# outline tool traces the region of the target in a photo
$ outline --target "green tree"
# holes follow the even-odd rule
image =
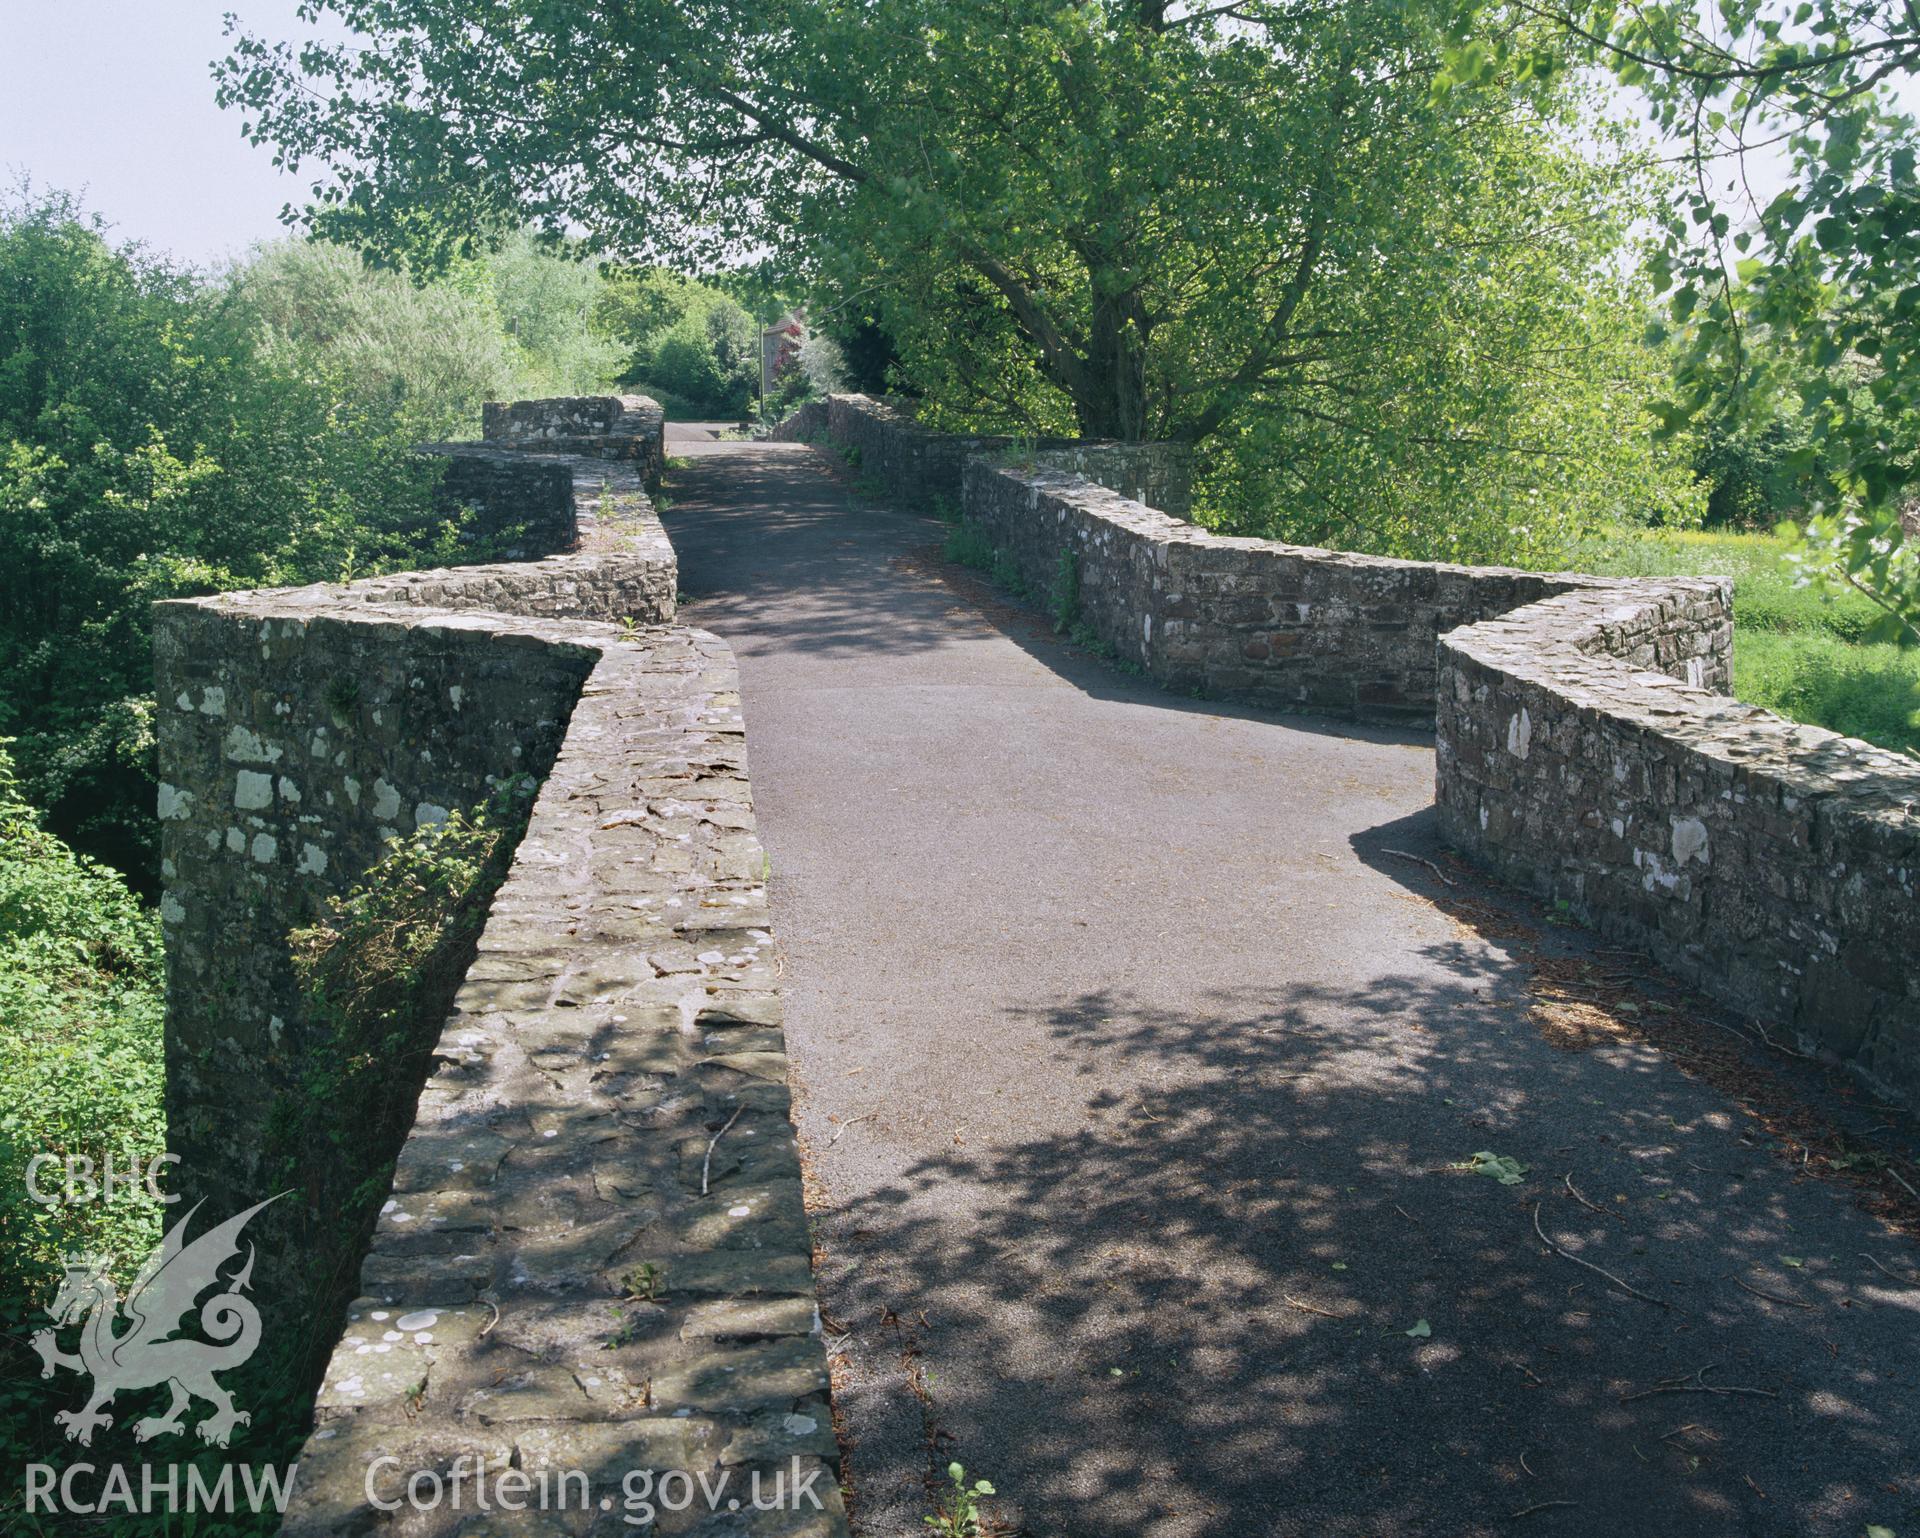
[[[501,237],[496,245],[430,276],[367,264],[357,250],[322,241],[284,240],[264,246],[235,268],[228,281],[237,299],[261,325],[281,367],[320,379],[363,411],[404,424],[421,438],[475,436],[483,402],[544,395],[593,393],[606,388],[620,367],[621,348],[599,324],[608,286],[595,263],[523,230]]]
[[[518,352],[509,398],[597,393],[607,388],[620,370],[623,349],[598,323],[607,282],[597,264],[569,245],[543,241],[521,228],[484,259],[499,320]]]
[[[620,378],[636,387],[659,389],[693,409],[722,415],[742,413],[759,385],[758,328],[751,313],[723,289],[658,267],[615,273],[596,312],[596,324],[617,342],[617,349],[626,359]]]
[[[155,598],[319,578],[396,562],[434,545],[442,522],[432,509],[433,468],[418,456],[406,424],[372,413],[274,355],[257,316],[243,299],[134,249],[116,249],[72,201],[57,195],[0,207],[0,733],[15,736],[22,779],[58,834],[83,851],[121,867],[143,888],[152,884],[150,605]]]
[[[520,370],[514,340],[505,333],[486,272],[472,262],[430,284],[416,284],[403,272],[369,266],[355,250],[324,242],[287,239],[261,248],[232,274],[232,289],[239,302],[263,329],[268,351],[287,371],[313,376],[362,411],[404,422],[423,439],[473,434],[485,400],[507,398]]]
[[[41,1301],[66,1249],[99,1248],[113,1252],[127,1275],[156,1236],[151,1207],[116,1203],[45,1206],[32,1200],[26,1186],[27,1164],[38,1153],[87,1157],[100,1169],[106,1158],[148,1161],[164,1150],[161,946],[157,919],[138,902],[118,875],[76,855],[47,833],[19,790],[4,740],[0,740],[0,1306],[14,1319]],[[8,1396],[0,1395],[0,1446],[7,1441]],[[3,1353],[25,1355],[21,1342],[8,1340]]]
[[[1552,157],[1518,203],[1443,224],[1425,212],[1449,187],[1475,184],[1481,144],[1491,135],[1550,142],[1566,131],[1567,90],[1554,75],[1510,69],[1493,93],[1431,93],[1454,7],[1439,0],[1251,0],[1231,6],[1173,6],[1154,0],[1059,5],[1028,0],[907,0],[880,8],[841,0],[735,0],[712,6],[475,5],[471,0],[315,0],[352,38],[284,43],[239,34],[218,73],[221,100],[244,111],[247,131],[293,163],[317,158],[331,170],[317,225],[394,248],[448,255],[461,241],[448,227],[519,208],[558,228],[574,221],[622,252],[716,262],[754,243],[848,283],[885,282],[889,329],[931,331],[943,307],[969,322],[953,335],[979,349],[964,365],[1014,399],[1043,394],[1041,414],[1097,436],[1208,438],[1283,393],[1324,394],[1377,343],[1381,311],[1420,267],[1450,281],[1477,242],[1536,239],[1560,200]]]
[[[1442,87],[1469,89],[1511,74],[1533,29],[1544,22],[1643,96],[1658,127],[1681,145],[1688,180],[1670,212],[1653,272],[1668,298],[1668,322],[1686,343],[1674,391],[1655,406],[1670,428],[1703,415],[1762,427],[1781,396],[1795,397],[1801,438],[1785,468],[1812,479],[1817,495],[1803,559],[1810,573],[1866,593],[1896,623],[1920,639],[1920,554],[1903,538],[1899,516],[1920,468],[1920,189],[1915,122],[1889,92],[1920,70],[1920,14],[1910,0],[1719,0],[1710,8],[1679,0],[1620,5],[1611,0],[1520,4],[1462,10]],[[1785,187],[1766,198],[1755,192],[1756,168],[1769,156],[1783,164]],[[1548,55],[1517,67],[1551,69]]]

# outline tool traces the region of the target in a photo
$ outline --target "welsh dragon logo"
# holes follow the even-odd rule
[[[184,1431],[184,1414],[196,1396],[215,1408],[195,1429],[203,1441],[225,1448],[235,1426],[250,1423],[213,1375],[246,1362],[259,1343],[262,1323],[254,1303],[243,1295],[250,1283],[255,1253],[247,1243],[245,1263],[228,1279],[219,1271],[241,1252],[243,1226],[275,1197],[249,1208],[190,1242],[185,1235],[199,1203],[175,1223],[143,1264],[123,1304],[102,1257],[68,1256],[65,1277],[48,1310],[56,1325],[38,1330],[30,1342],[43,1361],[43,1379],[62,1366],[91,1376],[94,1388],[84,1408],[55,1415],[70,1440],[89,1446],[95,1430],[113,1424],[103,1409],[118,1392],[169,1384],[172,1398],[166,1414],[140,1419],[132,1428],[137,1441]],[[199,1326],[207,1341],[176,1337],[201,1294],[216,1286],[222,1288],[199,1309]],[[82,1320],[78,1356],[59,1350],[55,1329]]]

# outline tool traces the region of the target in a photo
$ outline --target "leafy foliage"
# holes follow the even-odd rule
[[[26,1185],[29,1161],[41,1154],[85,1158],[100,1172],[110,1156],[119,1170],[146,1165],[164,1150],[161,958],[157,923],[117,875],[76,854],[46,832],[23,798],[5,747],[0,743],[0,1318],[25,1322],[41,1310],[57,1285],[63,1254],[82,1251],[110,1255],[123,1286],[159,1236],[154,1205],[125,1198],[46,1206],[32,1200]],[[53,1428],[25,1334],[11,1328],[0,1340],[0,1455],[14,1468]],[[42,1190],[59,1185],[63,1174],[42,1171]]]
[[[153,886],[149,605],[167,597],[342,578],[446,559],[458,533],[433,506],[436,465],[415,452],[419,439],[472,428],[481,400],[528,390],[584,388],[611,366],[616,349],[593,328],[598,270],[519,237],[424,289],[337,248],[286,243],[215,283],[105,238],[101,222],[59,194],[0,206],[0,732],[13,733],[28,795],[69,843],[124,870],[143,891]]]
[[[968,1484],[962,1464],[953,1461],[947,1468],[949,1485],[939,1493],[934,1514],[923,1517],[923,1521],[937,1538],[979,1538],[984,1530],[980,1501],[997,1493],[992,1483],[982,1478]]]
[[[61,1252],[88,1248],[137,1262],[154,1236],[147,1209],[120,1201],[46,1207],[30,1200],[25,1183],[27,1161],[37,1153],[85,1157],[101,1170],[110,1152],[119,1169],[162,1153],[161,958],[157,923],[117,874],[77,855],[46,831],[23,798],[6,750],[0,746],[0,1295],[10,1305],[58,1272]]]
[[[168,596],[326,577],[399,560],[432,532],[431,471],[397,428],[272,360],[245,305],[134,249],[111,249],[97,225],[67,200],[58,197],[0,210],[0,729],[14,733],[29,795],[70,843],[151,882],[151,737],[149,604]]]
[[[1678,0],[1621,6],[1609,0],[1540,5],[1463,8],[1442,88],[1476,87],[1512,65],[1514,17],[1541,18],[1645,98],[1658,129],[1684,144],[1690,181],[1669,212],[1653,271],[1683,349],[1672,395],[1654,404],[1669,429],[1705,413],[1765,414],[1783,391],[1795,394],[1807,441],[1791,461],[1796,472],[1813,472],[1820,493],[1803,557],[1808,577],[1864,592],[1899,626],[1920,637],[1920,563],[1903,546],[1900,505],[1911,496],[1920,444],[1920,145],[1914,118],[1895,104],[1887,87],[1920,69],[1920,15],[1907,0],[1721,0],[1709,8]],[[1770,150],[1785,161],[1785,187],[1763,202],[1749,175],[1755,158]]]
[[[230,276],[234,292],[251,317],[266,329],[267,351],[277,365],[321,380],[371,421],[390,421],[420,439],[477,436],[484,401],[582,393],[603,389],[619,368],[620,346],[598,323],[606,285],[594,264],[545,247],[522,231],[488,252],[423,283],[404,271],[368,265],[356,251],[320,242],[282,241],[261,248]]]
[[[622,380],[678,400],[697,413],[724,417],[744,414],[759,385],[758,327],[749,311],[722,290],[655,267],[613,275],[597,308],[598,324],[612,336],[625,359]]]

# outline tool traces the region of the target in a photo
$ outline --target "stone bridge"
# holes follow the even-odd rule
[[[455,462],[475,500],[526,501],[526,560],[349,585],[171,603],[158,610],[172,1128],[188,1177],[226,1202],[259,1184],[262,1123],[315,1035],[285,961],[285,935],[404,833],[523,770],[540,778],[532,819],[450,1011],[411,1125],[367,1129],[356,1178],[395,1177],[365,1255],[341,1256],[332,1290],[281,1266],[282,1312],[319,1318],[322,1376],[289,1532],[839,1534],[914,1534],[950,1459],[997,1483],[996,1530],[1047,1535],[1616,1533],[1852,1535],[1920,1502],[1913,1262],[1884,1203],[1811,1175],[1792,1116],[1831,1115],[1864,1149],[1901,1147],[1920,1070],[1919,774],[1908,761],[1731,702],[1729,593],[1719,580],[1621,582],[1399,562],[1210,536],[1183,521],[1186,463],[1167,447],[944,439],[878,401],[835,396],[756,444],[671,424],[640,399],[513,404]],[[406,1476],[467,1465],[522,1479],[577,1469],[609,1504],[542,1513],[408,1507]],[[815,1473],[823,1509],[632,1509],[619,1483],[630,1469],[735,1479]],[[1078,640],[940,560],[938,511],[966,520],[1034,599],[1060,608]],[[648,495],[667,450],[680,457],[664,513]]]

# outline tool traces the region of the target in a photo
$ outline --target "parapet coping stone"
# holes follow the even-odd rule
[[[446,1027],[322,1391],[283,1532],[301,1535],[365,1530],[385,1517],[367,1501],[367,1471],[379,1457],[388,1496],[416,1469],[577,1467],[614,1499],[628,1469],[705,1473],[816,1469],[823,1510],[756,1514],[755,1533],[837,1538],[846,1532],[781,1027],[782,998],[747,769],[736,671],[724,641],[679,625],[627,631],[609,625],[367,601],[336,589],[310,588],[213,597],[201,604],[247,622],[367,624],[491,633],[507,644],[561,645],[598,654]],[[472,1510],[408,1518],[407,1532],[451,1532]]]
[[[1155,557],[1176,576],[1181,568],[1176,549],[1245,551],[1354,571],[1435,573],[1472,582],[1499,579],[1537,582],[1562,591],[1509,612],[1443,633],[1440,647],[1565,697],[1576,706],[1666,737],[1719,765],[1775,779],[1790,794],[1833,798],[1853,813],[1920,833],[1920,762],[1817,726],[1801,724],[1651,669],[1638,668],[1601,650],[1608,628],[1636,622],[1665,601],[1731,600],[1731,579],[1720,577],[1611,577],[1403,559],[1210,533],[1076,474],[1043,466],[984,466],[985,472],[1003,475],[1028,488],[1037,513],[1048,498],[1160,548]]]
[[[724,640],[677,624],[636,628],[392,600],[359,584],[221,594],[188,602],[243,624],[330,624],[490,634],[503,645],[565,646],[595,659],[446,1026],[324,1383],[282,1532],[453,1534],[474,1510],[410,1511],[403,1496],[412,1472],[582,1470],[613,1506],[590,1519],[620,1532],[621,1481],[630,1470],[730,1476],[744,1503],[752,1474],[809,1474],[822,1507],[754,1513],[753,1533],[788,1538],[845,1538],[827,1368],[793,1126],[764,856],[755,831],[737,674]],[[367,1478],[379,1458],[373,1490],[403,1503],[391,1514],[369,1501]]]
[[[1604,651],[1610,630],[1639,621],[1660,599],[1695,597],[1727,588],[1726,578],[1641,579],[1655,587],[1618,585],[1597,592],[1562,594],[1448,633],[1440,641],[1441,648],[1524,684],[1540,688],[1573,706],[1664,738],[1726,770],[1771,783],[1779,793],[1802,800],[1822,800],[1848,815],[1871,820],[1911,838],[1920,838],[1920,761],[1820,727],[1793,722],[1770,711],[1721,696],[1658,672],[1635,668]]]
[[[319,584],[317,589],[377,603],[400,601],[448,606],[449,589],[465,587],[485,604],[488,585],[525,586],[528,582],[604,572],[611,561],[655,570],[657,580],[665,583],[665,613],[654,617],[671,619],[677,594],[677,557],[647,488],[645,470],[628,461],[600,459],[589,455],[541,452],[480,442],[431,445],[427,451],[437,455],[497,458],[567,465],[573,475],[577,548],[531,561],[509,561],[412,570],[340,584]]]
[[[1255,537],[1221,535],[1153,507],[1071,471],[1045,464],[1049,451],[1040,450],[1029,464],[996,464],[987,459],[976,461],[983,473],[999,474],[1028,489],[1037,511],[1042,497],[1057,500],[1092,518],[1160,546],[1253,553],[1360,571],[1440,574],[1469,581],[1520,580],[1571,589],[1651,593],[1666,590],[1667,578],[1609,578],[1574,572],[1540,572],[1520,568],[1425,561],[1300,545]]]

